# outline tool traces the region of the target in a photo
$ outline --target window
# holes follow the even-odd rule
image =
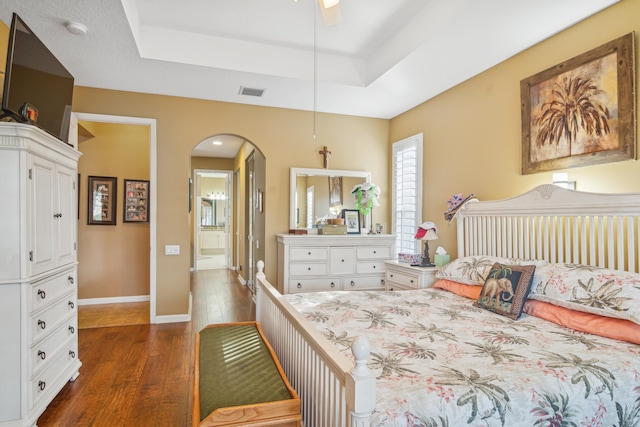
[[[307,187],[306,200],[306,204],[307,208],[306,215],[306,227],[311,228],[315,226],[314,219],[314,194],[315,196],[314,186]]]
[[[397,253],[421,253],[420,241],[414,238],[417,227],[422,223],[422,192],[421,188],[422,178],[422,158],[423,134],[418,134],[393,144],[393,180],[392,184],[393,222],[392,226],[396,236],[396,245]]]

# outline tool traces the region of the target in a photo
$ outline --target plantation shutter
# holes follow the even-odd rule
[[[422,196],[421,184],[422,180],[422,133],[393,144],[393,183],[392,187],[393,195],[393,227],[396,237],[396,245],[397,253],[421,253],[420,243],[414,238],[417,226],[421,224]]]

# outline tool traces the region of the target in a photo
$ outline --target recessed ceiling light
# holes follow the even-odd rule
[[[65,25],[68,31],[73,34],[76,35],[86,35],[88,30],[86,26],[83,24],[76,22],[67,22]]]
[[[218,141],[213,141],[213,143],[212,141],[213,145],[218,145],[216,146],[222,145],[222,142]]]

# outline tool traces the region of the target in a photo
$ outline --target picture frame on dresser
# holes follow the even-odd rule
[[[117,177],[88,176],[88,210],[87,221],[88,225],[116,225],[117,181]]]
[[[347,234],[361,234],[360,217],[360,213],[358,210],[344,209],[342,212],[342,216],[347,227]]]
[[[149,180],[139,180],[125,179],[124,184],[123,222],[140,223],[145,223],[149,222]]]

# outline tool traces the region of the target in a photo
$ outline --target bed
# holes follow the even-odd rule
[[[640,424],[640,278],[638,271],[638,230],[640,214],[640,194],[604,194],[582,193],[545,184],[510,200],[470,202],[457,212],[458,258],[438,272],[441,279],[433,289],[389,292],[328,292],[288,295],[280,295],[262,274],[258,274],[257,318],[280,360],[284,370],[301,399],[304,426],[422,425],[426,426],[603,425],[630,426]],[[523,314],[515,319],[495,313],[499,299],[494,296],[493,307],[482,306],[487,279],[497,268],[523,272],[521,277],[530,277],[531,291],[521,299]],[[500,298],[515,301],[516,291],[498,293]]]

